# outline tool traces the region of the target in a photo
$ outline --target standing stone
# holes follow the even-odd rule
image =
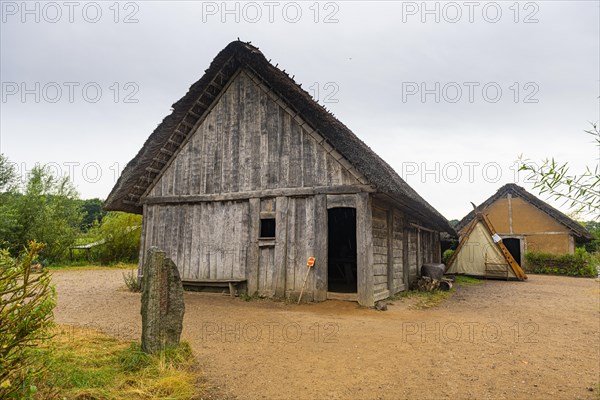
[[[147,251],[142,270],[142,305],[141,309],[142,321],[142,350],[147,353],[155,353],[167,347],[179,345],[185,308],[183,298],[183,287],[177,267],[173,261],[167,257],[165,252],[156,247],[152,247]]]

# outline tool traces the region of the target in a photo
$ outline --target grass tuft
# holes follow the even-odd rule
[[[479,279],[472,277],[461,275],[456,275],[454,279],[454,284],[457,286],[465,286],[478,285],[483,283],[483,281]]]
[[[45,375],[42,383],[38,381],[36,399],[92,399],[96,400],[113,399],[117,400],[134,399],[165,399],[180,400],[200,397],[199,389],[197,385],[197,374],[194,357],[189,344],[182,342],[178,348],[169,348],[155,355],[145,354],[138,343],[120,341],[96,331],[71,327],[58,326],[53,339],[44,346],[34,350],[45,367]]]

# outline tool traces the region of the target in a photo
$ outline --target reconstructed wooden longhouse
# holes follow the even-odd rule
[[[315,268],[309,273],[303,298],[315,301],[337,298],[355,300],[366,306],[407,288],[410,281],[416,279],[422,263],[440,261],[440,231],[456,235],[446,219],[404,182],[393,169],[286,74],[271,64],[255,46],[238,41],[231,43],[217,55],[202,78],[191,86],[187,94],[173,105],[173,110],[152,133],[136,156],[129,162],[106,201],[105,208],[143,214],[141,254],[152,245],[164,249],[176,263],[184,280],[245,280],[248,293],[279,297],[299,295],[306,272],[307,257],[316,257]]]

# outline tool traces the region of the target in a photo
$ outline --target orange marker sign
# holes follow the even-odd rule
[[[315,259],[314,257],[309,257],[307,263],[307,267],[310,268],[314,267]]]

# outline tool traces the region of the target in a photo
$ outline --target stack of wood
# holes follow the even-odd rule
[[[440,290],[447,291],[452,288],[452,283],[451,279],[443,278],[440,280],[434,279],[428,276],[422,276],[417,282],[416,288],[420,291],[425,291],[432,292],[436,290]]]
[[[439,287],[439,282],[441,281],[432,278],[428,276],[422,276],[417,282],[417,290],[422,291],[426,291],[431,292],[435,290]]]

